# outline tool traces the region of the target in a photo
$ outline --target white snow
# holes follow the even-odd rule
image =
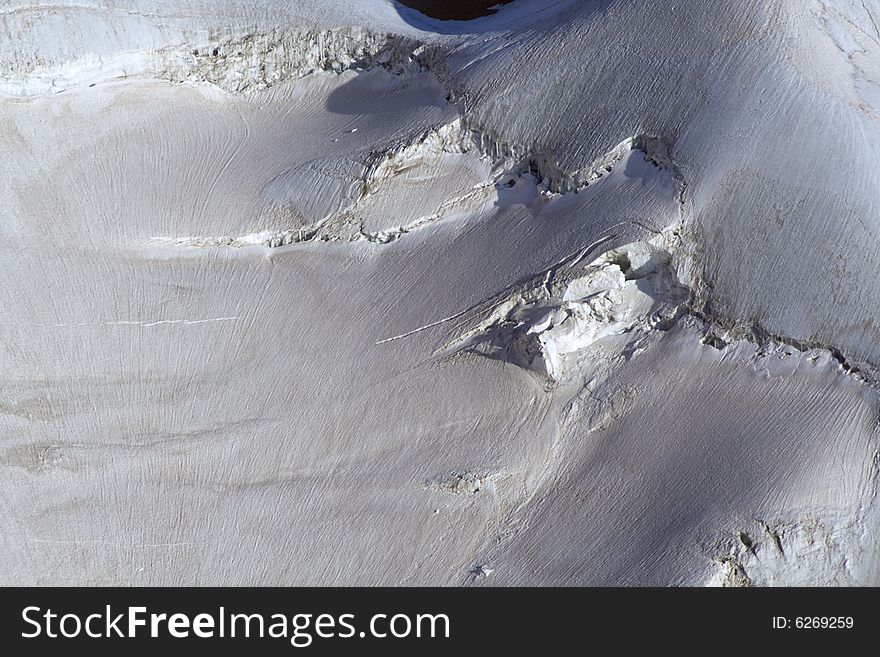
[[[0,349],[0,498],[0,584],[212,584],[706,585],[877,584],[878,334],[880,81],[880,5],[874,0],[787,2],[518,0],[477,21],[437,22],[386,0],[310,1],[37,0],[0,3]]]

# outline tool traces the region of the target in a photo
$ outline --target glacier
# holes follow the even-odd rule
[[[764,586],[877,584],[880,340],[875,312],[880,302],[880,178],[875,173],[880,131],[880,4],[877,0],[669,0],[514,0],[468,20],[438,20],[394,1],[6,0],[0,3],[0,259],[0,499],[0,583],[10,585],[605,585]]]

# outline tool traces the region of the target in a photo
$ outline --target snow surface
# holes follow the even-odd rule
[[[476,21],[435,21],[387,0],[337,1],[60,0],[0,3],[0,366],[4,384],[0,399],[0,584],[516,584],[857,585],[878,583],[877,539],[879,287],[880,4],[875,0],[776,1],[518,0]]]

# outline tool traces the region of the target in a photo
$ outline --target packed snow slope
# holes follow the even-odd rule
[[[0,584],[860,585],[877,583],[878,367],[880,180],[875,171],[880,133],[880,2],[873,0],[772,1],[516,0],[481,18],[443,21],[389,0],[0,2],[0,500]]]

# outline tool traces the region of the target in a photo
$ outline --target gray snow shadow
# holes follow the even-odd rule
[[[328,96],[326,102],[326,109],[334,114],[349,115],[370,115],[377,116],[428,107],[446,108],[448,104],[446,91],[433,75],[427,73],[413,77],[398,76],[380,68],[375,68],[365,71],[361,71],[351,79],[332,91]],[[393,96],[393,104],[389,103],[389,96]]]

